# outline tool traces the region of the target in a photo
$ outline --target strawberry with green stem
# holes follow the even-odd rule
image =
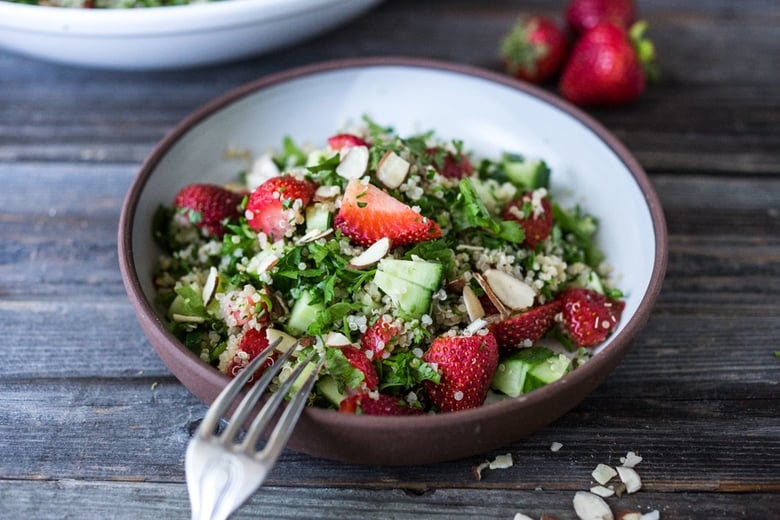
[[[638,22],[629,31],[613,23],[603,23],[585,32],[574,46],[566,63],[560,80],[559,89],[563,96],[577,105],[609,107],[621,105],[635,101],[644,91],[648,81],[654,81],[656,77],[655,54],[654,46],[644,35],[647,27],[644,22]]]
[[[507,73],[520,79],[534,83],[542,83],[554,77],[559,73],[567,54],[569,44],[567,35],[552,19],[542,16],[532,16],[519,19],[511,30],[502,41],[500,49],[500,55]]]

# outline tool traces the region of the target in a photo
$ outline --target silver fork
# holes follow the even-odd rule
[[[257,414],[245,434],[241,437],[242,428],[270,383],[296,348],[291,347],[265,371],[239,404],[223,432],[216,433],[221,418],[225,416],[233,402],[255,372],[271,354],[279,343],[278,339],[255,358],[228,384],[213,403],[190,441],[186,454],[185,469],[193,520],[211,520],[226,519],[244,503],[264,481],[287,442],[305,405],[324,360],[320,359],[296,392],[292,393],[290,399],[263,447],[258,450],[258,441],[294,384],[313,359],[314,353],[301,361]]]

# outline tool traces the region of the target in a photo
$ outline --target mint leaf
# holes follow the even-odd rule
[[[410,388],[415,386],[425,380],[429,380],[439,384],[440,378],[440,374],[424,361],[411,352],[401,352],[381,361],[380,370],[381,390],[393,387]]]

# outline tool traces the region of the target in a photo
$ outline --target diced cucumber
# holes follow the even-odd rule
[[[529,370],[525,382],[523,391],[527,392],[558,380],[570,370],[573,362],[565,354],[554,354],[539,364]]]
[[[593,290],[601,294],[604,294],[604,288],[600,278],[598,274],[591,270],[587,270],[579,275],[576,281],[577,286]]]
[[[395,305],[402,311],[413,317],[419,317],[428,312],[430,309],[432,298],[432,292],[416,284],[392,275],[378,269],[375,274],[374,281],[378,287],[390,297]]]
[[[320,378],[316,384],[315,388],[326,400],[335,406],[338,407],[342,400],[348,396],[339,389],[339,385],[335,378],[329,375],[327,375]]]
[[[296,302],[291,310],[289,319],[287,324],[287,328],[290,333],[294,335],[300,335],[306,332],[310,324],[314,322],[318,316],[325,308],[324,304],[320,303],[311,303],[312,298],[310,293],[304,292]]]
[[[507,156],[504,160],[502,165],[507,176],[512,183],[523,188],[530,190],[536,189],[542,187],[549,187],[550,173],[550,169],[544,161],[539,159],[526,159],[514,156]]]
[[[330,229],[331,225],[331,213],[326,205],[319,203],[314,203],[314,204],[307,206],[305,211],[306,231],[308,232],[316,230],[319,231],[324,231]]]
[[[571,363],[556,377],[559,361],[555,361],[551,364],[547,361],[556,359],[558,356],[549,349],[544,347],[536,346],[520,350],[500,363],[495,373],[492,383],[493,388],[512,397],[516,397],[549,382],[554,381],[567,371]],[[569,360],[565,356],[561,355],[564,359]]]
[[[288,395],[291,398],[301,390],[307,379],[314,370],[316,370],[316,363],[309,361],[303,369],[290,388]]]
[[[440,283],[443,269],[441,264],[433,262],[422,261],[402,260],[389,258],[385,258],[379,262],[378,269],[392,276],[411,283],[430,291],[438,290]]]
[[[498,365],[492,380],[492,388],[505,394],[511,397],[517,397],[523,393],[523,388],[529,367],[528,363],[524,361],[514,360],[509,358]]]

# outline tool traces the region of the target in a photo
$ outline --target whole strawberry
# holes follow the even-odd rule
[[[604,341],[616,328],[625,305],[623,301],[613,300],[602,294],[592,290],[583,288],[571,288],[564,291],[559,298],[561,302],[563,319],[561,325],[563,333],[571,339],[577,346],[584,347],[594,346]]]
[[[246,209],[246,215],[249,226],[256,231],[261,231],[276,239],[282,238],[291,229],[295,227],[299,216],[302,222],[302,210],[311,201],[316,188],[310,181],[289,175],[271,178],[256,188],[250,195]],[[299,207],[294,203],[298,200],[302,201]]]
[[[565,11],[566,20],[573,33],[579,34],[591,29],[602,23],[610,23],[626,29],[635,23],[637,16],[637,10],[634,0],[574,0],[569,3]]]
[[[503,40],[500,49],[500,55],[507,73],[529,82],[536,83],[542,83],[557,75],[560,71],[567,54],[568,46],[568,38],[562,29],[552,20],[543,16],[532,16],[518,20],[513,28]]]
[[[240,213],[239,208],[243,196],[219,186],[210,184],[191,184],[181,189],[175,197],[173,203],[175,209],[191,223],[203,230],[206,235],[220,237],[224,234],[223,224],[228,220],[238,217]]]
[[[611,107],[628,103],[638,99],[645,89],[647,81],[647,74],[652,74],[654,54],[652,44],[642,38],[645,26],[641,22],[632,28],[633,42],[626,30],[616,25],[609,23],[600,24],[584,33],[574,46],[562,73],[559,87],[563,96],[577,105]],[[637,48],[641,53],[641,60]]]
[[[498,364],[499,356],[497,343],[493,334],[489,333],[485,335],[459,336],[452,337],[444,336],[435,339],[423,356],[423,360],[436,366],[442,377],[439,384],[426,380],[423,384],[432,402],[443,412],[447,412],[470,409],[482,405],[485,399]]]

